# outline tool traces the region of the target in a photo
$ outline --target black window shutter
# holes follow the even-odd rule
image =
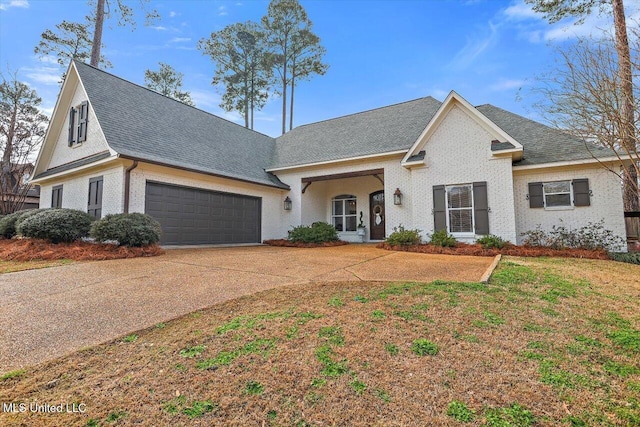
[[[54,208],[62,208],[62,204],[63,186],[61,185],[58,186],[54,186],[52,189],[52,200],[51,207]]]
[[[475,234],[482,235],[489,235],[489,223],[487,189],[487,182],[473,182],[473,200],[474,208],[475,230]]]
[[[78,142],[82,142],[86,141],[87,133],[88,109],[88,101],[84,101],[80,106],[79,110],[78,131]]]
[[[446,204],[445,185],[439,185],[433,186],[434,226],[434,231],[446,230]]]
[[[540,182],[528,183],[529,196],[529,200],[530,208],[543,208],[544,206],[543,184]]]
[[[103,177],[91,178],[89,182],[89,188],[88,207],[87,212],[92,216],[97,219],[101,218],[102,197],[103,189]]]
[[[590,195],[589,182],[587,178],[580,179],[576,179],[572,180],[574,201],[574,206],[590,206]]]
[[[75,108],[71,107],[69,114],[69,118],[68,139],[68,146],[72,146],[75,141],[74,137],[75,125],[74,127],[75,112],[76,112]]]

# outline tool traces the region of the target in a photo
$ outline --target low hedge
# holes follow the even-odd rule
[[[63,209],[52,209],[42,210],[30,216],[22,221],[17,229],[17,233],[25,237],[35,238],[47,240],[53,243],[72,242],[88,235],[94,218],[85,212],[78,210],[62,208]]]
[[[133,213],[129,214],[116,214],[108,215],[94,223],[91,228],[90,235],[99,242],[116,241],[120,246],[139,247],[146,246],[158,243],[160,241],[161,227],[159,223],[149,215],[138,213]]]
[[[312,243],[319,243],[335,241],[339,240],[338,234],[336,228],[332,225],[325,222],[315,222],[310,226],[302,226],[294,227],[289,233],[289,240],[293,242]]]
[[[9,214],[5,216],[0,219],[0,236],[9,239],[16,235],[16,222],[21,216],[30,211],[22,210]],[[37,213],[37,210],[33,211]]]
[[[405,229],[403,225],[398,226],[393,228],[393,232],[386,238],[385,242],[390,245],[398,245],[402,246],[415,245],[421,243],[421,239],[420,230],[416,229]]]

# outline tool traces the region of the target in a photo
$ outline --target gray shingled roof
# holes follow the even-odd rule
[[[74,61],[109,146],[123,156],[281,188],[289,188],[266,170],[405,150],[410,149],[441,105],[441,101],[427,97],[298,127],[275,139],[158,94],[152,91],[80,62]],[[593,158],[589,150],[598,156],[611,156],[611,151],[591,145],[588,149],[584,142],[568,134],[491,105],[487,104],[476,107],[480,112],[524,146],[524,158],[516,165],[528,165]],[[507,142],[494,148],[505,149],[512,145]]]
[[[328,120],[298,127],[278,138],[271,169],[289,166],[321,162],[409,149],[417,139],[437,110],[441,103],[432,97],[426,97],[411,101]]]
[[[598,157],[608,157],[613,155],[613,151],[591,144],[587,145],[581,140],[565,132],[560,131],[489,104],[475,107],[490,120],[523,145],[524,149],[523,159],[515,165],[530,165],[566,161],[589,159],[593,158],[592,153]]]
[[[74,61],[91,104],[110,147],[123,156],[256,183],[281,188],[289,188],[271,174],[264,171],[273,155],[274,139],[236,124],[169,98],[83,63]]]

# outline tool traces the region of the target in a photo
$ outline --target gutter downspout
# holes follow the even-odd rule
[[[138,161],[134,160],[133,164],[125,170],[124,191],[124,213],[129,213],[130,190],[130,181],[131,171],[135,169],[138,165]]]

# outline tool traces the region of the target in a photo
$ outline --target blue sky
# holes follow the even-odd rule
[[[325,61],[331,66],[325,76],[318,76],[296,87],[295,126],[405,101],[429,95],[441,100],[453,89],[475,105],[489,103],[535,119],[539,116],[532,106],[531,88],[536,86],[536,77],[553,67],[555,47],[600,28],[611,28],[608,17],[594,14],[581,26],[573,26],[570,21],[550,25],[520,0],[300,0],[327,50]],[[161,20],[146,27],[141,9],[135,8],[138,24],[136,30],[121,27],[112,19],[106,22],[103,40],[106,47],[102,52],[115,66],[107,71],[144,86],[144,70],[158,68],[158,61],[167,62],[184,75],[184,89],[190,91],[197,107],[242,124],[242,118],[235,113],[227,113],[218,107],[221,93],[210,84],[214,69],[211,60],[196,49],[197,41],[231,23],[258,19],[266,13],[268,0],[152,0],[150,5],[161,14]],[[63,20],[82,21],[90,9],[85,0],[0,0],[0,67],[3,73],[18,69],[18,77],[33,87],[43,99],[42,107],[47,114],[52,112],[59,90],[59,77],[62,71],[52,58],[37,58],[33,51],[45,29],[52,28]],[[273,136],[280,135],[281,99],[274,97],[263,110],[256,114],[255,130]],[[630,25],[640,20],[640,4],[638,0],[624,0]],[[138,0],[129,0],[129,4],[138,5]]]

